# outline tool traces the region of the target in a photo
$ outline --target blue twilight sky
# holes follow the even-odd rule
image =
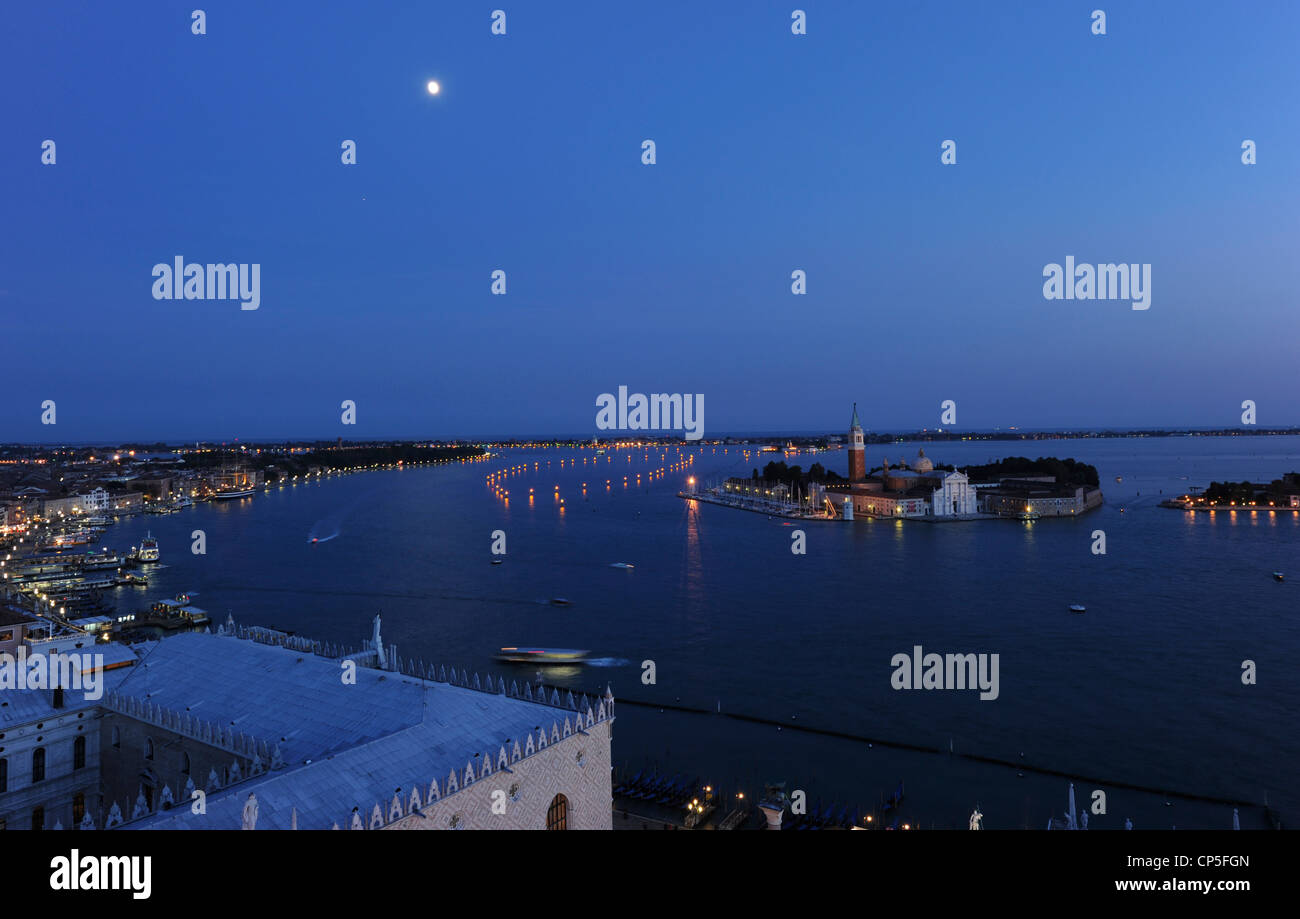
[[[957,401],[958,426],[1235,425],[1250,398],[1263,425],[1298,424],[1300,317],[1300,3],[806,2],[808,35],[791,35],[789,2],[213,2],[7,3],[0,17],[1,324],[4,346],[0,440],[595,434],[596,396],[618,390],[704,394],[706,431],[843,429],[855,399],[869,430],[936,427],[943,399]],[[1079,262],[1151,263],[1152,301],[1145,313],[1122,301],[1045,301],[1042,268],[1070,254]],[[186,260],[261,264],[261,308],[243,312],[235,301],[153,299],[153,265]],[[208,34],[191,35],[191,9],[203,3]],[[57,401],[57,429],[39,424],[44,399]],[[957,166],[939,164],[943,140],[957,141]],[[1090,33],[1093,7],[1106,9],[1107,35]],[[507,35],[490,34],[493,8],[507,11]],[[356,400],[358,424],[340,424],[342,400]],[[493,270],[507,271],[507,295],[490,294]],[[1258,165],[1241,164],[1242,140],[1258,144]],[[791,294],[792,270],[807,271],[807,295]],[[344,139],[357,141],[357,165],[339,162]],[[41,165],[43,140],[56,141],[56,165]],[[657,143],[657,164],[640,163],[645,138]]]

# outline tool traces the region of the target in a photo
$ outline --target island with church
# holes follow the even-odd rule
[[[881,518],[928,520],[934,522],[1079,516],[1102,505],[1103,499],[1096,467],[1072,459],[1011,457],[992,463],[961,468],[933,462],[921,447],[914,458],[893,463],[883,456],[879,465],[868,470],[863,430],[855,403],[848,435],[848,478],[814,463],[808,471],[773,461],[760,473],[756,468],[750,478],[732,477],[713,487],[696,490],[693,482],[681,497],[784,517],[846,520]]]

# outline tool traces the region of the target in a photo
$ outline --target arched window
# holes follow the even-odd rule
[[[191,771],[191,767],[190,758],[188,754],[182,751],[181,756],[181,774],[189,775]]]
[[[73,813],[74,829],[78,827],[84,818],[85,814],[85,797],[83,793],[77,793],[73,799]]]
[[[120,737],[120,731],[117,726],[113,726],[111,733],[111,743],[114,748],[120,749],[121,742]]]
[[[40,806],[33,808],[32,817],[32,830],[44,830],[45,815],[44,808]]]
[[[33,783],[43,781],[45,777],[45,771],[46,757],[44,748],[37,748],[33,751],[32,760],[32,779]]]
[[[564,794],[557,794],[553,799],[547,811],[547,830],[567,830],[568,801]]]
[[[154,746],[151,738],[146,737],[144,744],[144,758],[147,760],[153,760],[154,756]]]
[[[74,742],[74,747],[73,766],[74,770],[84,768],[86,757],[86,740],[84,736],[78,736]]]

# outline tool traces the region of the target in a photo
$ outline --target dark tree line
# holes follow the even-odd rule
[[[1273,501],[1286,504],[1289,500],[1289,496],[1300,491],[1300,476],[1295,473],[1288,473],[1281,479],[1274,480],[1266,485],[1247,481],[1237,482],[1211,482],[1204,492],[1204,497],[1215,503],[1229,503],[1233,501],[1247,503],[1251,501],[1264,502]]]
[[[1072,458],[1040,457],[1036,461],[1020,456],[1006,458],[994,463],[966,467],[965,471],[972,480],[991,480],[1003,476],[1018,475],[1055,476],[1057,483],[1065,485],[1099,487],[1099,475],[1094,466],[1076,461]]]
[[[783,461],[772,461],[765,466],[760,476],[759,469],[754,469],[751,477],[753,481],[761,480],[770,484],[783,483],[792,487],[801,486],[811,483],[832,484],[846,481],[832,470],[828,470],[820,463],[813,463],[806,472],[799,465],[789,466]]]

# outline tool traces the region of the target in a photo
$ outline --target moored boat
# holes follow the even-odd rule
[[[106,548],[100,553],[88,552],[83,558],[81,566],[83,570],[107,570],[121,567],[123,562],[116,552]]]

